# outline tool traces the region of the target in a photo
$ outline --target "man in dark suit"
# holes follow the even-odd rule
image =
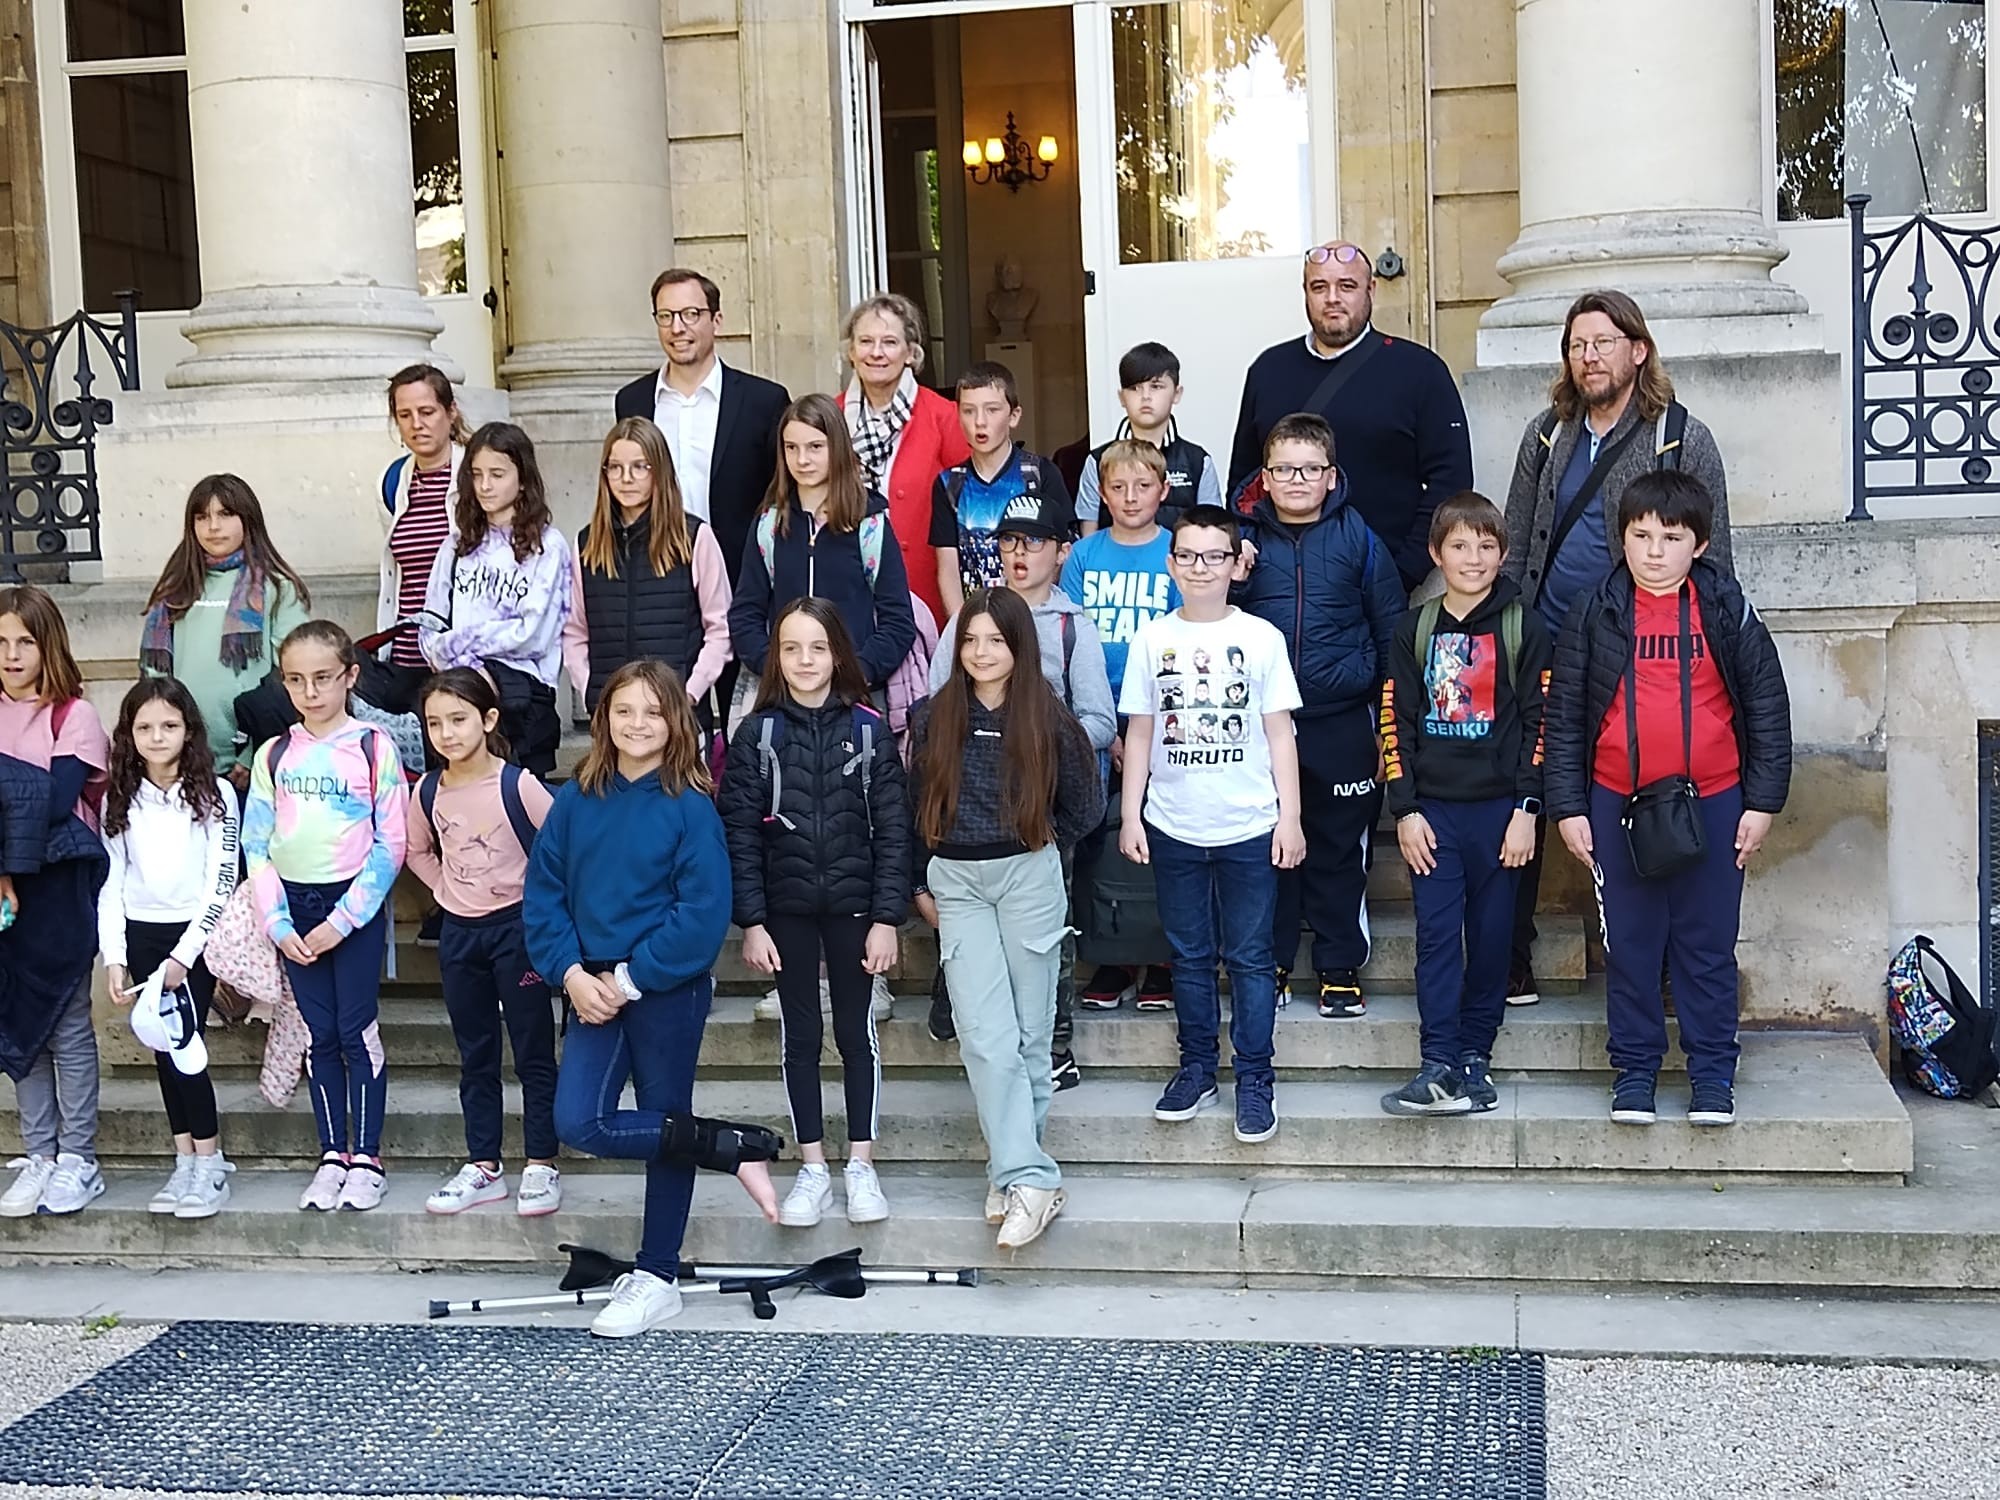
[[[657,423],[666,438],[686,508],[713,526],[734,585],[757,510],[774,475],[778,420],[791,399],[784,386],[723,364],[714,350],[722,320],[719,287],[700,271],[671,267],[657,277],[650,292],[653,315],[665,360],[661,369],[621,387],[616,398],[617,418],[643,416]]]

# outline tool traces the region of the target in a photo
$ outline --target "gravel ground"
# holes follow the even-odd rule
[[[1981,1494],[2000,1488],[2000,1371],[1686,1360],[1600,1359],[1548,1362],[1550,1496],[1555,1500],[1758,1500],[1894,1500],[1947,1487],[1954,1493]],[[157,1327],[115,1328],[91,1338],[77,1325],[0,1324],[0,1427],[60,1394],[98,1369],[142,1347],[159,1331]],[[78,1486],[42,1487],[0,1483],[0,1500],[159,1500],[159,1493]],[[226,1500],[344,1500],[332,1495],[265,1497],[236,1494]],[[202,1494],[177,1492],[168,1500],[209,1500]]]

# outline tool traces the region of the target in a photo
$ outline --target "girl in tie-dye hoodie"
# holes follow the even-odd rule
[[[241,843],[266,930],[283,955],[294,996],[312,1039],[306,1068],[323,1156],[301,1200],[301,1209],[373,1208],[385,1191],[379,1143],[386,1100],[386,1069],[377,1024],[379,985],[388,927],[387,902],[406,850],[408,798],[404,776],[391,738],[349,717],[346,704],[359,670],[355,647],[345,631],[329,621],[311,621],[292,630],[278,650],[282,681],[303,721],[256,751]]]

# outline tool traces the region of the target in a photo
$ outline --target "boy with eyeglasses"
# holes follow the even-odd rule
[[[1240,551],[1236,519],[1224,508],[1196,504],[1177,520],[1168,561],[1182,596],[1180,608],[1143,626],[1130,649],[1120,699],[1129,747],[1122,791],[1120,850],[1129,861],[1152,866],[1172,960],[1181,1064],[1155,1107],[1156,1120],[1187,1121],[1218,1102],[1220,1005],[1216,977],[1218,957],[1230,974],[1236,1139],[1249,1144],[1269,1140],[1277,1131],[1273,1066],[1275,1007],[1271,934],[1280,873],[1297,865],[1306,852],[1292,714],[1301,701],[1282,636],[1270,624],[1229,604]],[[1235,716],[1234,736],[1223,726]]]
[[[1296,412],[1274,423],[1264,445],[1263,490],[1244,523],[1256,560],[1233,596],[1247,611],[1275,625],[1284,637],[1303,703],[1297,717],[1299,772],[1307,849],[1303,864],[1280,879],[1273,937],[1279,1005],[1285,1003],[1303,922],[1312,930],[1311,961],[1317,978],[1320,1016],[1351,1019],[1367,1013],[1360,976],[1371,949],[1365,902],[1371,839],[1381,808],[1376,707],[1395,628],[1406,602],[1402,581],[1388,548],[1349,503],[1346,479],[1335,466],[1334,437],[1324,419]]]
[[[1021,494],[1011,501],[995,522],[995,543],[1005,586],[1028,603],[1036,627],[1045,679],[1079,721],[1101,757],[1117,733],[1113,694],[1107,675],[1105,647],[1092,620],[1056,583],[1070,552],[1071,506],[1066,496]],[[1075,954],[1075,934],[1066,930],[1059,972],[1051,1063],[1053,1081],[1058,1092],[1075,1087],[1083,1081],[1072,1050]],[[945,625],[931,665],[931,690],[941,689],[957,656],[957,613]],[[1073,853],[1063,854],[1066,885],[1072,875]]]

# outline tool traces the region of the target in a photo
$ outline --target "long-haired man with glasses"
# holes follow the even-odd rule
[[[1559,637],[1573,602],[1589,597],[1623,556],[1616,516],[1626,484],[1646,472],[1678,469],[1699,480],[1715,503],[1707,559],[1725,572],[1732,572],[1725,471],[1711,431],[1678,404],[1642,312],[1635,300],[1619,290],[1585,292],[1568,309],[1560,345],[1562,365],[1550,388],[1550,404],[1528,422],[1523,434],[1505,507],[1507,543],[1504,571],[1519,584],[1524,600],[1539,613],[1552,639]],[[1516,1006],[1539,1000],[1531,959],[1546,825],[1539,822],[1536,853],[1520,879],[1507,1001]]]
[[[1408,591],[1429,576],[1428,527],[1436,504],[1472,486],[1472,457],[1463,403],[1448,367],[1430,348],[1372,329],[1375,277],[1367,253],[1350,242],[1336,241],[1307,251],[1303,269],[1304,305],[1310,331],[1264,350],[1247,371],[1229,467],[1228,490],[1236,498],[1254,490],[1269,433],[1279,420],[1297,412],[1316,415],[1330,424],[1340,447],[1353,508],[1388,547]]]

